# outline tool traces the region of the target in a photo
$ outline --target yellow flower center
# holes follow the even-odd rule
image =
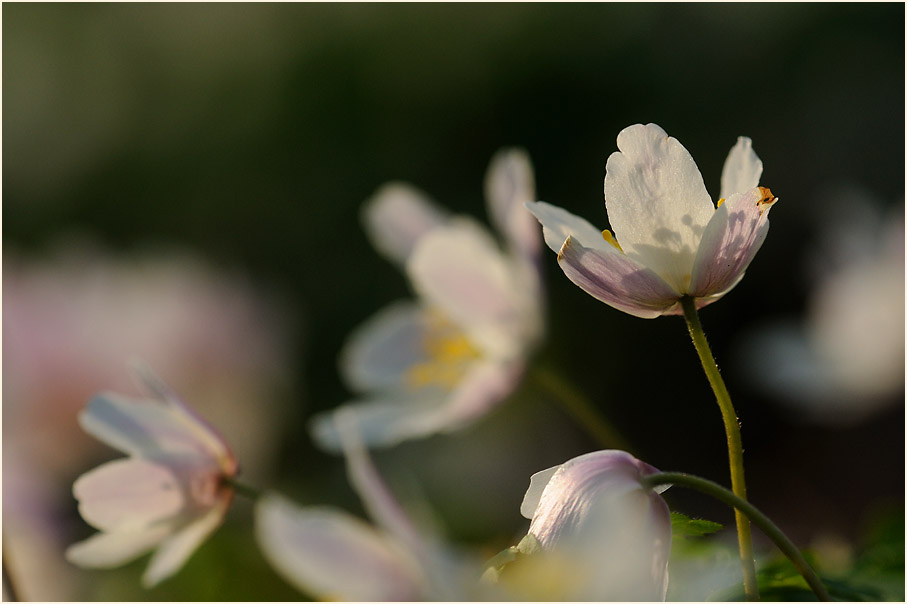
[[[426,359],[409,368],[406,375],[407,386],[414,389],[430,386],[437,386],[447,389],[451,389],[456,386],[469,364],[480,356],[479,352],[461,330],[439,313],[430,316],[428,329],[422,343]]]

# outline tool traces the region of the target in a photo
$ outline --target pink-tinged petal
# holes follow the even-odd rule
[[[395,303],[381,310],[356,329],[349,337],[340,355],[340,368],[347,384],[352,388],[360,392],[404,385],[411,368],[427,360],[428,351],[426,347],[432,324],[429,312],[418,304],[409,301]]]
[[[506,149],[498,152],[491,161],[485,181],[485,190],[490,220],[497,230],[504,235],[509,245],[524,257],[535,258],[538,254],[540,246],[538,227],[535,221],[525,208],[525,203],[535,201],[535,187],[533,171],[528,155],[521,149]]]
[[[769,228],[768,213],[776,200],[769,190],[763,187],[756,187],[747,192],[733,195],[717,209],[705,232],[697,255],[690,287],[690,294],[696,297],[707,297],[727,293],[740,279],[765,239]]]
[[[615,600],[664,599],[667,578],[667,563],[671,539],[670,512],[661,497],[641,484],[641,478],[658,470],[622,451],[606,450],[582,455],[559,466],[547,481],[533,516],[529,531],[538,541],[543,555],[559,557],[571,567],[582,570],[574,587],[577,599]],[[539,483],[547,477],[542,474]]]
[[[417,291],[427,303],[438,308],[454,323],[460,327],[469,335],[469,339],[489,354],[496,356],[516,355],[523,352],[528,335],[535,327],[534,316],[537,306],[524,290],[524,282],[512,271],[512,266],[485,229],[470,220],[456,220],[448,226],[434,230],[419,241],[407,265],[407,272]]]
[[[135,458],[128,458],[109,462],[83,475],[74,483],[73,490],[75,497],[80,501],[79,510],[85,521],[97,528],[107,530],[136,530],[176,514],[182,509],[186,502],[181,486],[172,472],[165,467]]]
[[[356,491],[370,516],[381,527],[413,551],[425,550],[421,537],[373,465],[359,433],[358,423],[354,412],[347,409],[336,412],[334,416],[335,425],[346,460],[347,472],[351,484]]]
[[[365,229],[375,248],[393,262],[404,264],[416,243],[422,236],[436,227],[444,225],[448,219],[448,213],[416,188],[404,183],[394,182],[383,185],[365,204],[362,211],[362,219]]]
[[[72,545],[65,552],[66,559],[75,565],[85,568],[113,568],[129,562],[151,550],[170,533],[171,527],[166,524],[160,524],[138,530],[96,534],[85,540]]]
[[[762,163],[753,150],[751,139],[740,136],[730,152],[723,167],[721,179],[721,198],[727,199],[736,193],[744,193],[758,186],[763,167]]]
[[[680,295],[655,273],[616,250],[586,248],[570,236],[561,248],[558,258],[559,264],[567,277],[582,289],[597,299],[619,310],[641,318],[653,318],[663,314],[676,304]]]
[[[607,162],[604,190],[609,221],[624,252],[633,259],[653,270],[678,291],[686,285],[701,236],[714,211],[714,206],[706,190],[699,170],[687,150],[655,124],[629,126],[616,137],[619,151],[612,154]]]
[[[586,220],[559,207],[545,202],[530,202],[525,205],[542,225],[544,239],[549,248],[556,253],[560,250],[567,238],[572,237],[585,247],[599,249],[609,244],[603,238],[602,232]]]
[[[396,601],[421,600],[424,590],[417,571],[391,540],[355,517],[328,508],[314,507],[298,507],[279,496],[267,495],[257,503],[255,511],[255,529],[257,540],[265,556],[282,577],[303,592],[322,599],[354,601]]]
[[[173,535],[163,540],[153,555],[142,578],[143,587],[149,588],[153,587],[163,580],[170,577],[182,567],[190,556],[201,544],[222,522],[230,503],[232,496],[226,496],[208,511]]]

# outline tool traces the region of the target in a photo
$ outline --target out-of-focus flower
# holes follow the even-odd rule
[[[851,191],[823,201],[829,216],[840,217],[846,207],[846,229],[836,221],[823,226],[822,240],[817,247],[815,284],[808,301],[807,314],[804,321],[789,320],[760,326],[741,340],[739,365],[755,386],[774,395],[812,421],[830,424],[852,423],[868,417],[891,403],[903,403],[904,377],[904,205],[897,206],[886,215],[864,195]]]
[[[542,296],[538,266],[539,239],[538,226],[523,204],[534,199],[533,175],[527,155],[511,149],[494,156],[485,181],[489,217],[504,236],[507,250],[503,251],[485,229],[469,217],[451,216],[408,185],[386,184],[365,207],[363,222],[376,248],[405,269],[419,298],[415,301],[398,302],[380,312],[353,333],[341,355],[340,368],[348,384],[364,398],[342,407],[354,411],[367,445],[386,446],[405,440],[458,429],[482,416],[512,392],[525,369],[527,358],[542,333]],[[312,432],[319,445],[337,451],[339,441],[330,412],[313,418]]]
[[[226,483],[239,471],[236,459],[220,435],[145,368],[138,368],[138,374],[152,399],[133,399],[110,393],[103,393],[91,400],[79,419],[86,432],[127,454],[128,458],[109,462],[81,476],[72,487],[82,518],[102,532],[67,548],[67,560],[82,567],[109,568],[124,564],[155,548],[155,552],[143,577],[143,585],[151,587],[175,573],[207,536],[220,525],[233,497],[233,489]]]
[[[638,317],[651,318],[667,314],[683,314],[678,300],[686,295],[695,298],[698,309],[719,299],[738,283],[768,233],[768,212],[776,200],[769,189],[757,186],[763,165],[752,150],[750,138],[740,137],[727,158],[722,173],[721,198],[715,206],[707,192],[697,166],[685,147],[654,124],[627,127],[616,137],[619,150],[608,158],[604,188],[607,212],[614,233],[597,229],[585,220],[544,201],[527,204],[542,224],[546,243],[558,256],[558,262],[567,277],[589,294],[615,308]]]
[[[531,599],[620,601],[627,600],[664,600],[668,581],[667,566],[671,543],[670,513],[666,504],[657,492],[643,486],[640,479],[658,470],[622,451],[604,450],[583,455],[533,475],[521,506],[521,513],[531,520],[529,533],[520,548],[528,541],[534,550],[500,571],[500,583]]]
[[[125,359],[138,356],[154,367],[188,400],[198,401],[196,409],[221,429],[246,469],[263,479],[273,467],[280,441],[275,437],[286,416],[282,393],[289,380],[289,325],[278,301],[237,272],[220,270],[187,251],[160,249],[127,256],[112,255],[85,239],[64,239],[40,257],[4,248],[3,267],[3,492],[4,547],[17,588],[25,599],[56,601],[91,598],[91,592],[78,591],[87,577],[65,561],[62,550],[73,540],[70,513],[71,481],[104,454],[104,446],[78,429],[77,416],[91,396],[103,388],[138,395],[122,366]]]
[[[366,452],[350,410],[335,413],[336,430],[346,458],[349,479],[377,525],[371,525],[343,511],[325,506],[298,507],[279,495],[265,495],[256,505],[256,536],[264,555],[284,578],[303,592],[320,598],[349,601],[456,600],[470,599],[467,591],[469,583],[477,584],[479,565],[468,570],[460,558],[445,550],[435,538],[418,532],[381,479]]]

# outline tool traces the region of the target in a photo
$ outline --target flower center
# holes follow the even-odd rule
[[[456,386],[469,364],[480,356],[479,352],[461,330],[439,313],[431,317],[422,343],[426,358],[421,362],[415,364],[408,369],[405,382],[413,389],[434,386],[450,389]]]

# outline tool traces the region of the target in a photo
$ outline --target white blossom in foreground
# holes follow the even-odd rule
[[[563,464],[534,474],[521,506],[521,513],[531,520],[529,534],[519,548],[534,550],[501,571],[499,582],[521,593],[525,599],[563,600],[636,601],[664,600],[668,579],[667,567],[671,542],[670,511],[659,493],[665,489],[652,490],[643,486],[640,479],[658,470],[622,451],[603,450],[576,457]]]
[[[542,224],[546,244],[558,254],[558,262],[567,277],[589,294],[615,308],[644,319],[667,314],[683,314],[678,300],[687,295],[695,298],[698,309],[720,298],[737,284],[768,234],[768,212],[776,200],[769,189],[758,186],[763,165],[752,149],[750,138],[740,137],[727,158],[722,174],[721,197],[715,205],[706,191],[701,174],[687,150],[655,124],[626,127],[617,137],[618,150],[607,161],[604,189],[606,209],[613,232],[602,231],[560,207],[542,202],[529,202],[528,207]]]
[[[387,184],[365,205],[364,224],[376,248],[406,270],[418,299],[396,303],[378,313],[352,334],[340,356],[340,368],[347,384],[361,396],[340,408],[354,411],[365,442],[371,446],[389,446],[405,440],[458,429],[484,415],[513,391],[523,373],[528,357],[542,334],[542,303],[538,259],[541,244],[537,224],[524,205],[534,199],[534,180],[528,157],[522,151],[505,150],[493,158],[485,181],[489,216],[505,240],[503,250],[485,228],[469,217],[450,215],[407,184]],[[336,451],[339,445],[332,411],[313,418],[311,429],[315,440],[324,448]]]
[[[905,347],[904,342],[904,205],[898,205],[885,214],[876,204],[857,191],[822,200],[830,218],[821,235],[823,239],[815,251],[817,256],[815,280],[803,320],[777,321],[758,326],[740,342],[739,352],[741,371],[751,379],[753,386],[773,395],[801,416],[818,423],[843,424],[861,421],[892,405],[903,404]],[[844,225],[839,218],[845,211],[848,219]]]
[[[336,429],[346,460],[349,479],[375,523],[371,525],[348,513],[327,506],[298,506],[276,494],[264,495],[255,506],[255,529],[257,540],[266,558],[282,577],[305,593],[323,599],[346,601],[420,601],[431,600],[452,601],[468,599],[467,586],[478,579],[478,565],[470,569],[443,548],[437,540],[418,532],[377,473],[361,441],[352,411],[342,411],[335,415]]]
[[[237,474],[238,464],[228,446],[214,429],[198,416],[146,368],[136,369],[151,398],[133,399],[110,393],[103,393],[92,399],[78,418],[84,430],[109,445],[127,454],[128,458],[111,461],[81,476],[73,485],[82,518],[101,532],[68,548],[65,555],[73,564],[88,568],[109,568],[124,564],[156,548],[143,578],[143,584],[150,588],[178,571],[192,553],[221,523],[233,497],[233,490],[224,482]]]

